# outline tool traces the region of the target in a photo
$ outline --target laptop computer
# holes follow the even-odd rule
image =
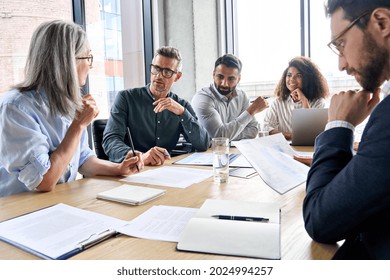
[[[292,140],[291,145],[296,146],[313,146],[316,138],[324,129],[327,123],[328,115],[328,108],[312,108],[310,109],[296,109],[292,111]]]

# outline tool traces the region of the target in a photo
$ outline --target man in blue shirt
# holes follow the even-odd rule
[[[181,57],[179,51],[172,47],[161,47],[157,52],[150,67],[151,73],[151,83],[144,87],[125,90],[119,92],[111,109],[111,113],[103,135],[103,147],[110,160],[114,162],[120,162],[131,148],[124,141],[128,127],[130,130],[135,149],[143,153],[144,165],[161,165],[169,156],[169,152],[174,149],[181,134],[192,144],[195,150],[204,151],[209,147],[209,136],[207,132],[199,123],[194,111],[189,103],[170,91],[173,84],[181,78]]]

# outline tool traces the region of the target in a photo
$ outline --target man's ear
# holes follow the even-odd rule
[[[390,9],[384,8],[378,8],[373,11],[371,16],[371,20],[373,20],[375,25],[374,26],[378,28],[377,30],[381,33],[384,38],[390,36]]]
[[[176,75],[175,82],[179,80],[181,77],[182,76],[182,72],[178,72]]]

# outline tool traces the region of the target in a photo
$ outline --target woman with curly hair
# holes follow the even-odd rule
[[[298,56],[289,61],[288,67],[284,71],[282,76],[275,90],[275,94],[276,98],[266,113],[264,120],[264,122],[268,124],[268,129],[271,134],[282,133],[287,140],[291,140],[292,136],[292,126],[291,122],[293,110],[303,108],[323,108],[325,105],[325,99],[328,95],[329,91],[326,80],[317,67],[308,57]]]

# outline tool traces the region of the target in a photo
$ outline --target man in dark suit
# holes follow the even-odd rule
[[[328,0],[326,8],[331,20],[332,41],[328,45],[339,57],[339,67],[341,71],[346,70],[348,74],[353,75],[362,87],[359,91],[351,90],[334,95],[331,100],[328,123],[324,132],[316,139],[314,156],[307,182],[307,194],[304,201],[303,210],[306,230],[316,242],[331,243],[346,240],[333,258],[338,259],[390,259],[390,98],[386,96],[390,91],[390,51],[390,0]],[[355,157],[352,152],[354,127],[371,115],[364,130],[360,144]],[[382,90],[386,95],[380,103],[380,87],[384,84]]]

